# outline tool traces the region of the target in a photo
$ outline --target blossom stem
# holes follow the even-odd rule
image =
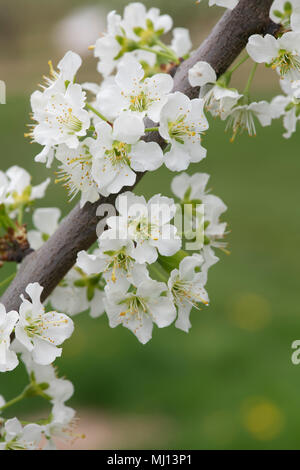
[[[91,105],[88,102],[86,105],[86,109],[87,108],[95,114],[104,121],[110,124],[109,120],[103,115],[98,111]]]
[[[172,55],[166,52],[156,50],[145,46],[141,46],[139,49],[156,54],[158,56],[166,58],[169,61],[173,61],[179,64],[179,60],[172,54]]]
[[[25,398],[26,398],[26,391],[23,391],[22,393],[13,399],[7,402],[1,407],[0,406],[0,411],[2,411],[19,402]]]
[[[172,56],[175,61],[179,63],[179,59],[169,47],[164,44],[161,40],[158,39],[154,42],[160,47],[167,53],[171,56]]]
[[[21,204],[18,211],[18,224],[21,225],[22,225],[23,219],[24,206],[25,205]]]
[[[249,95],[249,92],[255,75],[257,68],[258,64],[256,63],[255,63],[251,71],[249,76],[248,81],[244,90],[244,95]]]
[[[240,66],[248,60],[250,56],[247,53],[241,60],[237,62],[237,64],[230,69],[230,73],[234,73]]]
[[[157,127],[153,127],[151,128],[147,128],[146,127],[145,132],[158,132],[159,128]]]
[[[4,287],[5,286],[11,281],[14,279],[17,273],[13,273],[13,274],[4,280],[5,281],[0,282],[0,288]]]

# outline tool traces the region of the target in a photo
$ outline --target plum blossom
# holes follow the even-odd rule
[[[290,26],[293,31],[300,31],[300,5],[298,0],[274,0],[271,9],[270,14],[270,18],[275,22],[280,23],[286,27]]]
[[[128,54],[121,62],[118,67],[118,71],[115,80],[115,84],[109,85],[101,89],[97,96],[98,109],[109,119],[114,119],[119,115],[121,111],[130,111],[142,118],[148,116],[151,120],[155,122],[159,121],[160,112],[167,100],[168,94],[172,91],[173,85],[173,80],[170,75],[162,73],[153,76],[144,80],[144,70],[140,63],[132,56]]]
[[[200,98],[204,100],[206,110],[210,112],[214,116],[218,116],[223,120],[227,117],[231,110],[236,105],[243,95],[239,94],[237,90],[228,88],[224,74],[218,81],[216,73],[209,63],[202,61],[198,61],[189,71],[189,82],[193,87],[200,86]]]
[[[174,177],[171,183],[171,188],[173,193],[182,201],[187,203],[196,200],[200,203],[201,202],[205,202],[205,198],[207,194],[206,189],[207,184],[210,177],[207,173],[196,173],[191,176],[184,172]]]
[[[220,221],[220,217],[227,209],[227,207],[221,199],[214,195],[208,194],[205,198],[205,228],[203,252],[204,263],[202,268],[203,272],[207,272],[208,268],[215,264],[218,260],[214,253],[214,248],[218,248],[226,252],[226,242],[222,241],[226,233],[227,224]]]
[[[107,32],[95,42],[94,55],[99,59],[98,70],[105,78],[112,74],[115,68],[124,55],[132,55],[139,60],[144,60],[152,66],[156,63],[155,49],[152,54],[152,52],[142,50],[138,48],[147,46],[148,48],[155,47],[161,35],[167,33],[172,27],[173,23],[170,15],[160,15],[159,9],[153,8],[147,11],[144,5],[138,2],[135,2],[125,6],[123,18],[114,11],[109,13],[107,19]]]
[[[82,88],[79,84],[74,83],[74,77],[81,63],[81,59],[76,54],[70,53],[60,62],[60,75],[52,71],[54,78],[49,80],[49,87],[44,89],[42,92],[36,90],[31,97],[31,104],[33,115],[33,120],[37,121],[30,134],[34,141],[44,146],[43,150],[35,158],[36,161],[47,163],[47,167],[51,165],[54,155],[54,151],[53,147],[60,144],[65,144],[70,148],[76,148],[79,142],[79,138],[86,135],[90,122],[89,113],[84,109],[86,96]]]
[[[228,116],[232,110],[238,103],[243,96],[244,95],[239,94],[236,89],[228,88],[222,85],[217,81],[215,85],[212,86],[208,85],[204,86],[200,91],[200,95],[203,99],[205,103],[205,109],[211,113],[215,117],[219,117],[224,121]]]
[[[55,289],[49,298],[52,307],[58,310],[66,312],[68,315],[73,316],[88,310],[92,318],[96,318],[100,316],[104,313],[104,309],[103,300],[105,295],[104,290],[106,283],[100,272],[90,274],[87,272],[77,263],[68,273],[60,284]],[[95,254],[90,256],[96,256],[98,250],[95,250]]]
[[[68,84],[74,82],[77,73],[79,69],[82,64],[82,59],[78,54],[71,51],[68,51],[58,64],[57,69],[58,67],[59,72],[56,72],[53,67],[51,61],[49,61],[50,71],[50,77],[44,77],[46,82],[46,86],[41,86],[44,91],[56,91],[64,92]]]
[[[37,450],[37,449],[42,437],[42,427],[34,423],[26,425],[23,428],[20,422],[17,418],[13,418],[6,421],[3,428],[0,431],[0,436],[3,440],[3,442],[0,438],[0,450]]]
[[[293,81],[300,79],[300,32],[287,32],[277,39],[273,36],[269,34],[262,36],[257,34],[250,36],[247,46],[247,52],[254,61],[258,63],[264,63],[277,70],[281,77]]]
[[[165,155],[165,165],[172,171],[179,171],[187,169],[189,164],[201,161],[206,155],[206,151],[201,145],[201,134],[209,128],[208,123],[203,111],[204,101],[200,99],[195,99],[191,100],[181,92],[177,92],[169,96],[168,101],[162,109],[161,113],[159,131],[160,135],[170,144],[170,149]]]
[[[271,109],[273,120],[283,116],[283,124],[286,131],[283,136],[288,139],[296,132],[297,124],[300,119],[300,82],[294,82],[292,86],[291,83],[286,80],[281,80],[280,83],[282,89],[286,95],[279,95],[274,98],[271,103]]]
[[[5,372],[10,371],[16,368],[18,364],[18,359],[14,351],[10,350],[10,336],[14,329],[19,317],[18,313],[15,311],[11,311],[7,313],[5,308],[3,304],[0,304],[0,372]]]
[[[210,64],[204,61],[199,61],[189,70],[188,75],[190,84],[194,87],[199,86],[203,86],[207,84],[208,83],[212,83],[216,82],[217,78],[216,72]]]
[[[209,179],[209,175],[204,173],[197,173],[191,176],[187,175],[186,173],[182,173],[174,178],[171,185],[172,192],[178,197],[183,204],[204,204],[204,244],[201,253],[203,255],[204,261],[202,268],[202,273],[206,273],[211,266],[218,262],[219,259],[215,256],[213,248],[219,248],[225,250],[227,244],[221,240],[224,238],[227,224],[219,221],[220,216],[228,209],[221,199],[216,196],[210,194],[206,188]]]
[[[87,138],[80,143],[76,149],[70,149],[66,144],[59,145],[55,155],[58,161],[61,162],[57,176],[56,182],[63,182],[64,187],[67,189],[71,201],[79,193],[81,194],[80,205],[82,208],[88,202],[95,203],[100,197],[99,190],[96,183],[93,178],[92,174],[93,162],[93,158],[91,150],[94,144],[94,139],[90,138]]]
[[[152,8],[147,11],[144,4],[137,2],[133,2],[125,7],[122,25],[128,37],[132,39],[136,39],[140,37],[145,40],[145,39],[149,40],[148,36],[150,32],[159,36],[170,31],[173,25],[172,18],[168,15],[160,15],[160,10],[157,8]]]
[[[175,53],[178,57],[184,57],[188,55],[192,48],[192,44],[190,36],[189,30],[185,28],[178,27],[173,29],[173,35],[170,47]]]
[[[163,163],[163,153],[159,145],[153,142],[147,143],[139,139],[144,133],[144,124],[138,117],[130,113],[123,112],[114,123],[113,128],[105,122],[101,122],[96,125],[97,138],[90,149],[94,157],[92,169],[92,176],[98,187],[101,194],[106,195],[113,193],[117,193],[125,186],[132,186],[136,180],[136,175],[135,171],[142,172],[147,170],[153,171],[159,168]]]
[[[19,310],[19,321],[15,329],[16,338],[32,355],[33,360],[38,364],[47,365],[52,363],[56,357],[60,357],[62,353],[62,349],[57,347],[72,335],[74,328],[72,320],[66,315],[54,311],[46,313],[40,299],[43,288],[37,283],[33,283],[28,285],[25,290],[32,301],[27,300],[22,294],[22,303]]]
[[[260,123],[263,127],[271,125],[272,119],[272,115],[271,110],[270,103],[263,101],[258,102],[252,102],[249,104],[239,104],[231,109],[231,110],[226,116],[228,119],[226,130],[231,129],[232,127],[233,133],[231,141],[234,141],[237,135],[247,131],[250,136],[256,136],[256,129],[255,122],[254,118],[257,118]]]
[[[172,301],[168,296],[164,295],[167,291],[167,286],[162,282],[158,282],[147,277],[139,275],[136,279],[132,280],[132,285],[128,291],[128,286],[121,282],[111,283],[105,289],[106,293],[105,306],[107,315],[109,319],[109,325],[113,328],[121,324],[125,327],[131,330],[142,344],[146,344],[152,337],[153,322],[160,328],[167,327],[175,320],[176,314],[176,310]]]
[[[89,275],[102,274],[107,283],[122,279],[127,280],[130,276],[136,262],[133,257],[134,245],[133,241],[115,238],[111,235],[110,230],[105,230],[99,240],[99,248],[95,254],[89,254],[84,251],[79,252],[77,256],[77,266]]]
[[[116,201],[116,207],[120,215],[107,218],[107,225],[112,229],[108,233],[108,237],[129,239],[134,242],[134,248],[131,256],[140,264],[146,263],[153,263],[157,260],[158,252],[162,255],[167,256],[172,256],[181,248],[181,240],[177,233],[175,226],[169,223],[173,218],[176,211],[176,207],[172,199],[158,195],[153,196],[147,203],[143,196],[137,196],[130,192],[126,192],[118,197]]]
[[[52,236],[58,227],[58,223],[61,216],[61,211],[57,208],[39,208],[34,211],[33,216],[33,223],[36,229],[28,231],[27,236],[29,242],[32,249],[37,250]]]
[[[51,413],[51,421],[47,424],[42,427],[42,431],[46,438],[47,442],[43,450],[56,450],[56,446],[53,439],[66,440],[70,440],[74,441],[77,437],[85,437],[75,433],[75,428],[76,424],[75,421],[75,417],[76,413],[74,409],[66,406],[62,403],[56,403],[53,407]]]
[[[208,295],[204,287],[207,279],[207,274],[200,271],[205,259],[200,254],[192,254],[194,255],[185,257],[180,263],[179,268],[172,271],[168,283],[169,290],[173,300],[178,310],[178,317],[176,321],[175,326],[183,331],[188,332],[191,326],[189,318],[191,310],[194,307],[198,308],[199,303],[200,304],[208,305],[209,302]]]
[[[24,169],[16,165],[9,168],[6,172],[6,197],[3,202],[8,206],[9,211],[11,211],[13,216],[15,210],[21,206],[25,207],[29,205],[37,199],[42,199],[45,195],[46,190],[50,183],[50,178],[48,178],[43,182],[36,186],[31,186],[31,175]]]
[[[68,380],[57,377],[57,371],[53,365],[41,365],[37,364],[33,361],[32,356],[24,346],[16,340],[16,343],[14,347],[15,351],[21,353],[21,359],[25,366],[29,377],[38,385],[43,385],[43,389],[49,400],[53,404],[62,404],[69,400],[74,393],[74,385]]]

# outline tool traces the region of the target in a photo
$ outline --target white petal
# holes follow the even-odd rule
[[[144,133],[145,129],[143,119],[129,112],[124,112],[118,117],[114,123],[113,134],[114,138],[120,142],[124,142],[128,144],[133,144],[137,142]]]
[[[272,35],[268,34],[264,37],[260,35],[256,34],[250,37],[246,48],[248,53],[253,60],[258,63],[271,63],[273,59],[277,58],[279,47],[277,41]]]
[[[190,84],[194,87],[199,86],[203,86],[208,83],[214,83],[217,79],[216,73],[209,63],[202,61],[198,61],[189,71],[189,78]]]
[[[57,208],[40,208],[34,211],[33,218],[33,222],[35,226],[42,234],[46,234],[50,236],[55,232],[58,226],[58,222],[61,216],[61,211]]]
[[[154,142],[147,143],[143,141],[139,141],[137,144],[133,145],[130,153],[131,161],[131,167],[136,171],[153,171],[159,168],[163,163],[163,154],[162,150],[158,144]]]

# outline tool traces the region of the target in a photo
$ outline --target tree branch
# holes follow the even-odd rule
[[[18,309],[20,304],[20,294],[24,293],[26,286],[31,282],[39,282],[44,288],[42,299],[45,300],[76,262],[77,252],[87,249],[96,241],[96,227],[100,219],[96,215],[97,208],[103,204],[114,204],[117,195],[111,195],[107,198],[103,198],[98,202],[93,204],[87,203],[82,210],[78,205],[72,210],[53,236],[48,240],[42,248],[26,257],[21,266],[17,275],[1,299],[7,310]],[[199,60],[209,62],[219,75],[223,74],[244,48],[250,35],[257,33],[263,33],[270,32],[274,35],[278,28],[269,18],[269,11],[273,0],[240,0],[238,6],[232,11],[227,11],[216,25],[209,36],[193,55],[179,66],[174,78],[174,91],[179,91],[191,98],[198,97],[199,89],[191,87],[188,80],[188,70]],[[148,141],[156,141],[162,145],[162,141],[158,133],[151,133],[144,138]],[[136,185],[141,179],[143,174],[139,173],[137,177]],[[122,192],[128,189],[123,187]]]

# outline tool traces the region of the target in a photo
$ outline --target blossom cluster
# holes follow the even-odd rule
[[[275,0],[271,8],[270,15],[275,22],[281,23],[281,28],[278,32],[276,37],[270,34],[262,35],[257,34],[250,36],[246,49],[248,54],[234,67],[218,78],[211,65],[205,62],[197,62],[189,72],[190,85],[201,87],[200,98],[204,100],[204,109],[210,112],[215,117],[220,117],[222,121],[227,121],[226,130],[233,129],[232,141],[241,133],[247,131],[250,136],[256,135],[256,119],[263,127],[270,126],[273,120],[282,117],[285,130],[284,137],[289,138],[296,131],[296,127],[300,114],[299,110],[300,98],[300,3],[296,0],[291,2],[284,0]],[[279,83],[284,95],[276,96],[270,103],[264,100],[256,102],[251,99],[250,89],[258,63],[263,64],[276,71],[279,77]],[[242,93],[230,86],[232,74],[250,57],[255,63],[246,86]],[[222,1],[220,2],[210,2],[210,5],[215,4],[229,8],[234,8],[239,1]]]
[[[106,312],[111,328],[121,324],[131,330],[143,344],[149,341],[152,336],[153,322],[159,327],[166,327],[175,321],[175,327],[188,332],[191,326],[190,315],[192,307],[208,306],[209,300],[205,289],[208,269],[219,260],[214,252],[215,248],[225,248],[224,237],[227,223],[220,222],[220,217],[227,208],[219,198],[206,192],[206,186],[210,175],[197,173],[192,176],[182,173],[173,179],[172,190],[178,201],[159,195],[153,196],[147,203],[143,196],[137,196],[130,192],[118,196],[116,203],[118,214],[107,219],[108,228],[99,235],[97,248],[91,253],[84,251],[79,252],[75,266],[50,296],[50,301],[53,307],[66,312],[72,316],[89,309],[91,316],[95,318]],[[181,248],[185,238],[197,238],[198,232],[201,236],[201,244],[192,255]],[[180,221],[184,215],[184,233],[181,233],[175,222]],[[187,208],[182,215],[181,208]],[[42,233],[36,239],[42,240]],[[176,217],[178,210],[181,217]],[[39,218],[43,215],[39,212]]]
[[[106,313],[111,328],[121,325],[130,330],[143,345],[152,338],[154,324],[161,328],[172,325],[187,333],[191,327],[190,316],[193,308],[200,310],[209,305],[207,286],[209,268],[219,261],[217,249],[227,252],[225,238],[227,226],[221,219],[227,208],[221,199],[208,191],[209,174],[203,173],[188,174],[186,170],[206,157],[207,152],[203,144],[204,136],[209,127],[207,113],[227,122],[226,129],[233,129],[232,141],[245,130],[250,136],[256,133],[255,119],[263,126],[271,126],[272,120],[282,117],[287,139],[295,132],[300,113],[300,12],[299,1],[274,0],[270,13],[273,20],[281,25],[276,36],[255,34],[248,39],[247,55],[219,78],[211,63],[196,60],[188,75],[189,83],[198,97],[193,99],[174,89],[173,73],[183,60],[194,54],[188,29],[174,27],[172,18],[137,2],[125,6],[122,16],[113,11],[107,16],[107,30],[92,47],[101,79],[96,83],[78,83],[77,77],[82,61],[78,54],[68,51],[55,69],[50,61],[50,75],[38,91],[31,95],[32,118],[34,122],[28,135],[43,148],[34,159],[49,168],[56,164],[56,182],[62,182],[72,199],[79,195],[81,209],[88,203],[100,204],[110,195],[116,195],[114,211],[97,229],[97,247],[78,252],[76,263],[45,301],[41,285],[33,279],[22,294],[19,310],[7,312],[4,305],[0,304],[0,372],[12,372],[22,361],[28,373],[29,384],[17,398],[6,402],[0,395],[0,450],[55,449],[55,438],[76,438],[73,428],[75,411],[65,404],[73,395],[73,384],[58,377],[53,363],[62,353],[62,344],[72,335],[74,327],[72,317],[87,310],[94,319]],[[34,201],[43,198],[51,179],[32,187],[31,176],[23,169],[14,165],[5,172],[0,171],[0,266],[5,261],[20,261],[32,250],[39,252],[61,224],[61,211],[54,207],[40,207],[33,211],[33,228],[28,231],[23,217],[32,210]],[[171,171],[180,173],[173,177],[171,188],[174,198],[156,194],[148,200],[132,191],[141,173],[155,171],[164,165]],[[6,420],[1,414],[19,399],[40,395],[52,406],[47,419],[25,425],[16,418]],[[270,101],[252,101],[250,89],[258,64],[264,64],[277,73],[283,93]],[[232,76],[239,67],[250,58],[255,62],[244,91],[240,91],[230,86]],[[209,5],[235,9],[239,0],[209,0]],[[163,42],[166,33],[171,35],[170,43]]]

